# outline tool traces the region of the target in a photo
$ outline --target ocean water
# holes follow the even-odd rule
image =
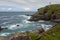
[[[36,22],[31,22],[27,20],[30,19],[31,16],[27,16],[26,14],[29,14],[30,15],[34,13],[35,12],[10,12],[6,13],[0,13],[0,27],[4,28],[8,28],[0,31],[0,36],[6,36],[10,34],[12,34],[16,32],[21,32],[34,30],[40,27],[41,27],[45,30],[47,30],[52,27],[55,23],[43,21],[43,20]],[[18,25],[20,26],[17,26]]]

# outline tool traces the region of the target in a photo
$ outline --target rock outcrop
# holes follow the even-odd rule
[[[5,29],[9,29],[7,28],[2,28],[0,25],[0,32]]]

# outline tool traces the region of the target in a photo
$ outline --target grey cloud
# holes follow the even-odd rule
[[[53,4],[58,3],[60,4],[60,0],[0,0],[0,5],[3,5],[14,6],[21,8],[32,8],[30,9],[35,8],[37,9],[38,8],[49,4],[49,2],[52,2],[52,4],[55,3]]]

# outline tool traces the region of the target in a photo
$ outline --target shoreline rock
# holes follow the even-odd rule
[[[0,25],[0,32],[5,29],[9,29],[7,28],[2,28]]]

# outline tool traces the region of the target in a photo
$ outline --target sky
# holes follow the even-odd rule
[[[60,0],[0,0],[0,11],[35,11],[39,8],[43,7],[47,5],[49,5],[50,1],[52,5],[53,4],[60,4]]]

